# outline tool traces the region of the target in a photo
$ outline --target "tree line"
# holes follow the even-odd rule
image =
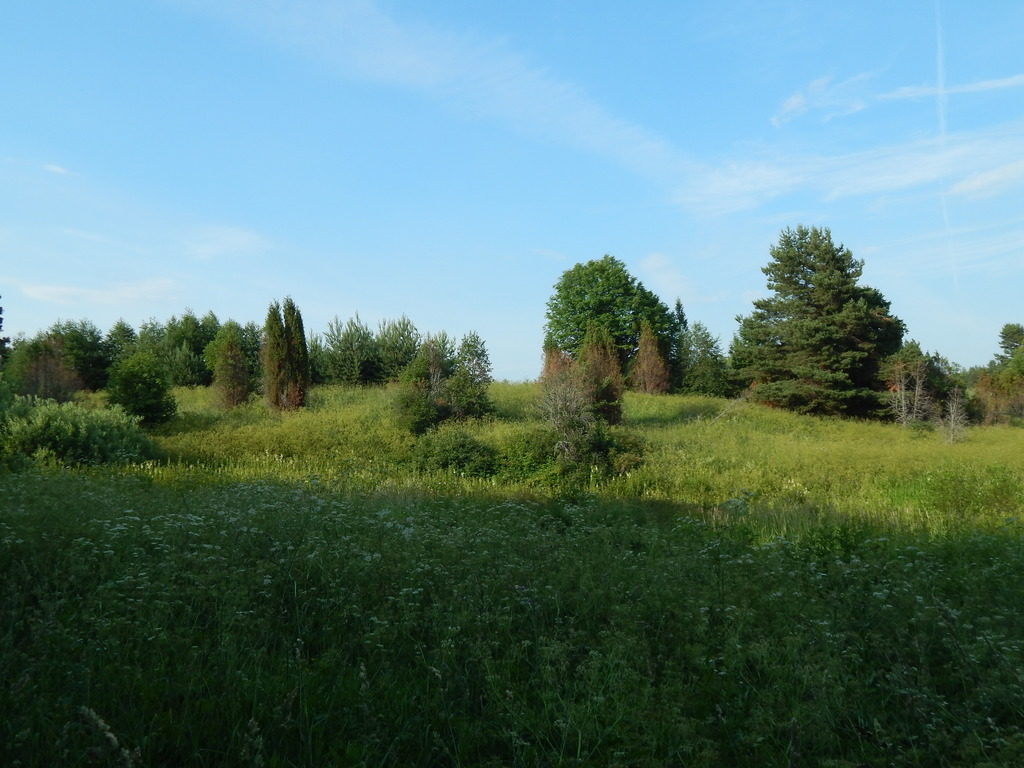
[[[926,352],[907,335],[905,323],[892,312],[890,302],[876,289],[859,283],[864,264],[842,245],[834,243],[828,228],[799,227],[782,231],[763,270],[770,296],[755,301],[750,314],[737,317],[738,327],[726,355],[704,325],[689,322],[678,298],[673,310],[628,273],[622,262],[610,256],[575,266],[562,275],[547,306],[542,380],[552,383],[552,391],[565,390],[567,378],[574,378],[594,414],[612,425],[621,417],[621,393],[628,387],[645,393],[684,392],[721,396],[743,395],[766,405],[804,413],[869,418],[891,418],[904,425],[940,422],[954,427],[972,420],[991,423],[1024,417],[1024,326],[1007,323],[1000,335],[1001,352],[987,367],[965,370],[936,353]]]
[[[904,425],[973,420],[994,423],[1024,418],[1024,325],[1007,323],[999,335],[1000,352],[987,366],[966,370],[914,342],[880,290],[859,284],[864,264],[842,245],[834,243],[829,229],[800,227],[782,230],[764,269],[770,296],[755,301],[750,314],[737,317],[738,327],[726,354],[704,323],[689,320],[678,298],[671,309],[611,256],[576,265],[562,274],[547,305],[541,379],[549,388],[543,398],[553,419],[575,423],[592,418],[612,426],[621,419],[622,394],[628,387],[651,395],[668,392],[747,397],[764,404],[805,413],[892,419]],[[309,385],[327,383],[358,385],[402,383],[402,417],[415,433],[448,418],[486,414],[490,363],[483,340],[473,332],[458,342],[445,333],[422,335],[407,317],[382,321],[374,331],[357,314],[343,323],[335,316],[323,334],[305,334],[299,310],[290,298],[271,304],[263,325],[218,320],[213,311],[199,317],[189,310],[162,323],[151,319],[135,329],[121,319],[105,335],[89,320],[60,321],[32,338],[0,339],[0,361],[5,379],[17,392],[63,401],[79,390],[109,389],[113,402],[134,400],[167,386],[217,385],[225,406],[234,407],[260,392],[273,408],[302,408]],[[173,400],[165,393],[138,409],[147,421],[160,421],[173,411]],[[587,416],[567,416],[569,402],[583,403]]]
[[[105,334],[89,320],[59,321],[31,338],[18,338],[10,349],[1,345],[3,379],[19,394],[65,402],[71,400],[77,391],[107,389],[112,403],[123,405],[148,423],[161,423],[175,413],[170,386],[214,386],[225,407],[233,408],[260,394],[272,408],[286,410],[302,408],[311,384],[367,385],[401,383],[401,415],[411,430],[418,433],[447,419],[485,414],[491,407],[485,390],[491,379],[491,365],[483,338],[471,331],[458,340],[444,332],[422,335],[408,317],[381,321],[375,333],[356,315],[343,324],[336,316],[323,335],[306,334],[300,310],[290,297],[270,303],[263,326],[231,320],[221,323],[212,311],[200,317],[190,310],[163,323],[149,319],[136,330],[120,319]]]

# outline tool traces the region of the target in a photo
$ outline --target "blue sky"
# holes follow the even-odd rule
[[[0,282],[6,334],[33,333],[60,319],[88,318],[105,330],[121,316],[133,325],[192,310],[260,322],[270,301],[291,294],[314,332],[357,313],[370,324],[406,313],[422,331],[479,332],[487,342],[497,378],[532,378],[538,373],[545,304],[562,271],[610,252],[670,305],[679,296],[690,318],[704,322],[727,348],[740,315],[766,290],[762,269],[782,227],[823,225],[865,262],[863,282],[881,289],[920,344],[967,366],[991,359],[1003,323],[1024,321],[1024,4],[951,2],[521,2],[322,0],[107,0],[97,3],[35,1],[7,6],[0,32]]]

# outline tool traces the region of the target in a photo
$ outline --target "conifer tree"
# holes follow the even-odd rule
[[[115,364],[128,355],[136,343],[137,335],[134,329],[124,319],[119,319],[110,329],[104,337],[104,342],[111,364]]]
[[[882,408],[880,368],[883,360],[900,347],[904,330],[903,322],[890,314],[890,305],[878,290],[858,285],[864,262],[855,260],[849,249],[833,243],[829,229],[799,227],[782,231],[778,244],[771,249],[772,260],[764,269],[772,296],[755,301],[753,314],[743,319],[732,347],[732,357],[742,382],[750,385],[753,397],[765,403],[804,412],[861,416],[876,415]]]
[[[397,381],[405,367],[409,365],[415,357],[419,347],[421,338],[415,326],[409,318],[404,315],[397,320],[385,320],[380,323],[376,339],[376,346],[381,368],[381,376],[384,381]]]
[[[304,406],[310,381],[309,353],[301,314],[291,297],[286,297],[283,304],[283,336],[285,341],[284,376],[284,407],[291,409],[299,408]]]
[[[95,391],[104,387],[107,381],[107,370],[111,363],[108,350],[104,342],[102,333],[91,321],[83,319],[79,321],[59,321],[50,327],[47,334],[60,350],[66,364],[75,371],[83,388]]]
[[[608,329],[600,323],[591,321],[588,326],[581,345],[578,360],[582,370],[582,376],[588,388],[595,415],[610,425],[618,424],[621,420],[621,399],[624,388],[614,341]]]
[[[682,304],[681,300],[677,298],[672,311],[672,334],[669,358],[670,389],[676,390],[681,388],[689,365],[689,323]]]
[[[727,363],[721,351],[717,337],[714,337],[704,324],[698,321],[689,328],[686,335],[686,345],[687,367],[681,386],[681,390],[690,393],[721,397],[729,394],[730,386]]]
[[[221,326],[214,339],[207,347],[205,354],[207,364],[214,372],[213,386],[218,390],[223,405],[229,409],[244,403],[253,389],[242,339],[241,328],[236,322],[229,320]]]
[[[632,384],[638,391],[649,394],[662,394],[667,392],[669,384],[669,370],[660,351],[657,339],[649,323],[645,320],[641,325],[641,331],[639,339],[639,348],[634,363],[632,373]]]
[[[162,354],[167,364],[173,383],[180,386],[210,385],[214,373],[207,366],[204,360],[204,351],[219,330],[220,324],[213,311],[207,312],[202,319],[197,318],[192,309],[186,309],[181,318],[172,316],[165,326],[162,342],[163,348]]]
[[[285,407],[286,344],[284,324],[279,303],[274,301],[269,306],[263,330],[262,357],[262,364],[264,375],[264,396],[271,407],[278,409]]]
[[[1008,323],[1001,328],[999,336],[999,344],[1001,353],[996,355],[996,364],[1004,364],[1010,360],[1018,348],[1024,347],[1024,325],[1013,323]]]
[[[376,340],[370,329],[359,317],[358,313],[343,325],[336,316],[329,324],[325,335],[327,371],[329,379],[334,382],[352,385],[362,385],[380,382],[382,366]]]

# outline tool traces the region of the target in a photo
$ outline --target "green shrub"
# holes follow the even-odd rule
[[[150,352],[138,351],[118,362],[111,370],[109,382],[109,400],[112,404],[122,406],[128,413],[140,417],[143,424],[157,424],[168,420],[176,413],[176,403],[170,391],[170,385],[163,366],[158,358]]]
[[[516,432],[500,447],[500,470],[502,475],[511,480],[540,479],[550,477],[556,470],[556,454],[558,437],[553,429],[546,427],[532,427],[528,429]]]
[[[603,458],[605,471],[612,475],[621,475],[629,472],[643,464],[646,447],[643,438],[638,434],[621,429],[613,428],[599,431],[595,441],[595,453]]]
[[[423,434],[417,441],[413,453],[414,462],[419,470],[426,471],[451,471],[474,477],[486,477],[495,473],[497,465],[497,451],[481,442],[463,430],[457,427],[442,427]]]
[[[52,460],[67,465],[90,465],[139,461],[155,455],[154,446],[138,427],[138,418],[129,415],[119,408],[104,410],[87,409],[72,403],[59,403],[22,397],[17,399],[7,411],[0,431],[0,453],[14,460],[19,456]]]

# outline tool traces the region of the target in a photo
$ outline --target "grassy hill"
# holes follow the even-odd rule
[[[475,476],[422,468],[415,439],[394,427],[389,390],[316,389],[306,412],[276,415],[257,404],[223,414],[205,389],[177,391],[182,414],[156,434],[166,460],[118,469],[36,470],[0,476],[0,713],[0,763],[7,765],[835,766],[1014,765],[1024,764],[1024,551],[1019,520],[1024,499],[1024,432],[1006,428],[971,429],[964,443],[890,425],[811,418],[708,398],[628,395],[623,429],[644,443],[642,464],[565,489],[530,463]],[[496,418],[459,428],[505,461],[524,455],[537,428],[532,385],[495,384]]]

